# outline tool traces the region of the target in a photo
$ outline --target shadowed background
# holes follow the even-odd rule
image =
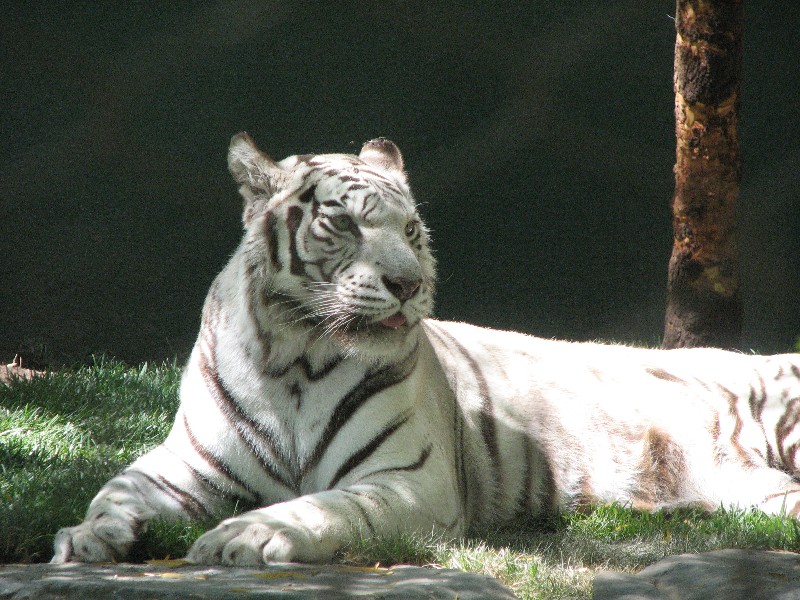
[[[241,204],[225,164],[230,135],[246,129],[274,159],[298,152],[357,152],[363,142],[383,134],[403,150],[412,186],[433,234],[440,270],[437,316],[552,337],[658,343],[662,333],[667,263],[670,255],[674,149],[672,67],[675,32],[672,1],[480,2],[403,2],[347,3],[229,0],[204,3],[17,3],[5,10],[0,26],[2,75],[0,178],[0,361],[19,351],[33,360],[71,362],[102,351],[131,362],[187,355],[196,334],[201,305],[210,282],[239,242]],[[766,1],[747,3],[741,136],[745,173],[739,212],[745,349],[789,351],[800,333],[800,85],[799,4]]]

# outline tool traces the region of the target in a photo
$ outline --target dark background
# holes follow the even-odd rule
[[[670,201],[673,189],[674,136],[672,78],[674,1],[478,2],[290,2],[230,0],[204,3],[118,2],[18,3],[5,7],[0,29],[2,71],[0,205],[0,360],[21,350],[29,359],[69,363],[102,351],[131,362],[186,356],[194,339],[206,289],[239,241],[241,204],[226,169],[227,144],[232,134],[245,129],[275,158],[307,152],[357,152],[362,142],[384,134],[403,149],[412,185],[433,234],[440,265],[438,316],[559,338],[602,339],[658,344],[662,330],[667,262],[671,247]],[[739,214],[745,325],[743,349],[790,350],[800,332],[800,60],[800,2],[746,2],[745,67],[741,118],[744,176]]]

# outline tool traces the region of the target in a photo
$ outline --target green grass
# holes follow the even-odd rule
[[[635,572],[669,555],[691,552],[703,552],[727,548],[741,548],[800,551],[800,525],[796,520],[770,516],[756,512],[717,511],[711,514],[695,510],[652,513],[639,512],[617,505],[597,507],[585,513],[563,514],[546,521],[533,520],[464,540],[448,542],[404,538],[386,542],[363,542],[345,552],[344,560],[359,564],[379,562],[384,565],[399,563],[428,564],[492,575],[514,590],[520,598],[590,598],[591,583],[596,572],[606,569]]]
[[[72,369],[27,382],[21,380],[8,387],[0,385],[0,563],[45,561],[50,559],[53,534],[60,527],[80,522],[91,498],[108,479],[143,452],[160,442],[168,433],[177,404],[180,369],[172,364],[131,369],[117,362],[98,360],[93,366]],[[544,521],[532,521],[462,540],[448,541],[404,537],[383,542],[363,541],[343,551],[341,561],[357,564],[427,564],[491,574],[512,588],[520,598],[589,598],[593,573],[605,568],[634,572],[668,555],[733,547],[800,551],[800,530],[797,521],[752,513],[721,511],[710,514],[689,510],[650,514],[615,506],[605,506],[583,513],[563,515]],[[133,560],[182,556],[203,529],[198,525],[154,523],[134,552]]]
[[[99,360],[93,365],[53,374],[27,382],[19,381],[8,387],[0,385],[0,562],[28,562],[49,560],[53,535],[59,527],[80,522],[92,497],[108,479],[167,435],[176,409],[180,370],[174,366],[127,368],[118,363]]]

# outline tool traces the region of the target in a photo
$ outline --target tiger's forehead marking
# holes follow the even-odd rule
[[[321,202],[340,200],[344,203],[357,201],[363,208],[370,200],[410,215],[415,212],[415,204],[405,184],[365,163],[356,157],[349,155],[307,155],[295,157],[297,168],[301,171],[298,189],[302,197],[314,187],[316,199]]]

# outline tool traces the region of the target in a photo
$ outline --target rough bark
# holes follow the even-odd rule
[[[741,169],[737,131],[742,57],[743,0],[677,0],[674,76],[676,135],[675,191],[672,204],[674,237],[672,254],[669,265],[666,320],[663,344],[664,348],[703,346],[736,347],[740,341],[742,312],[739,296],[738,264],[735,226]]]

